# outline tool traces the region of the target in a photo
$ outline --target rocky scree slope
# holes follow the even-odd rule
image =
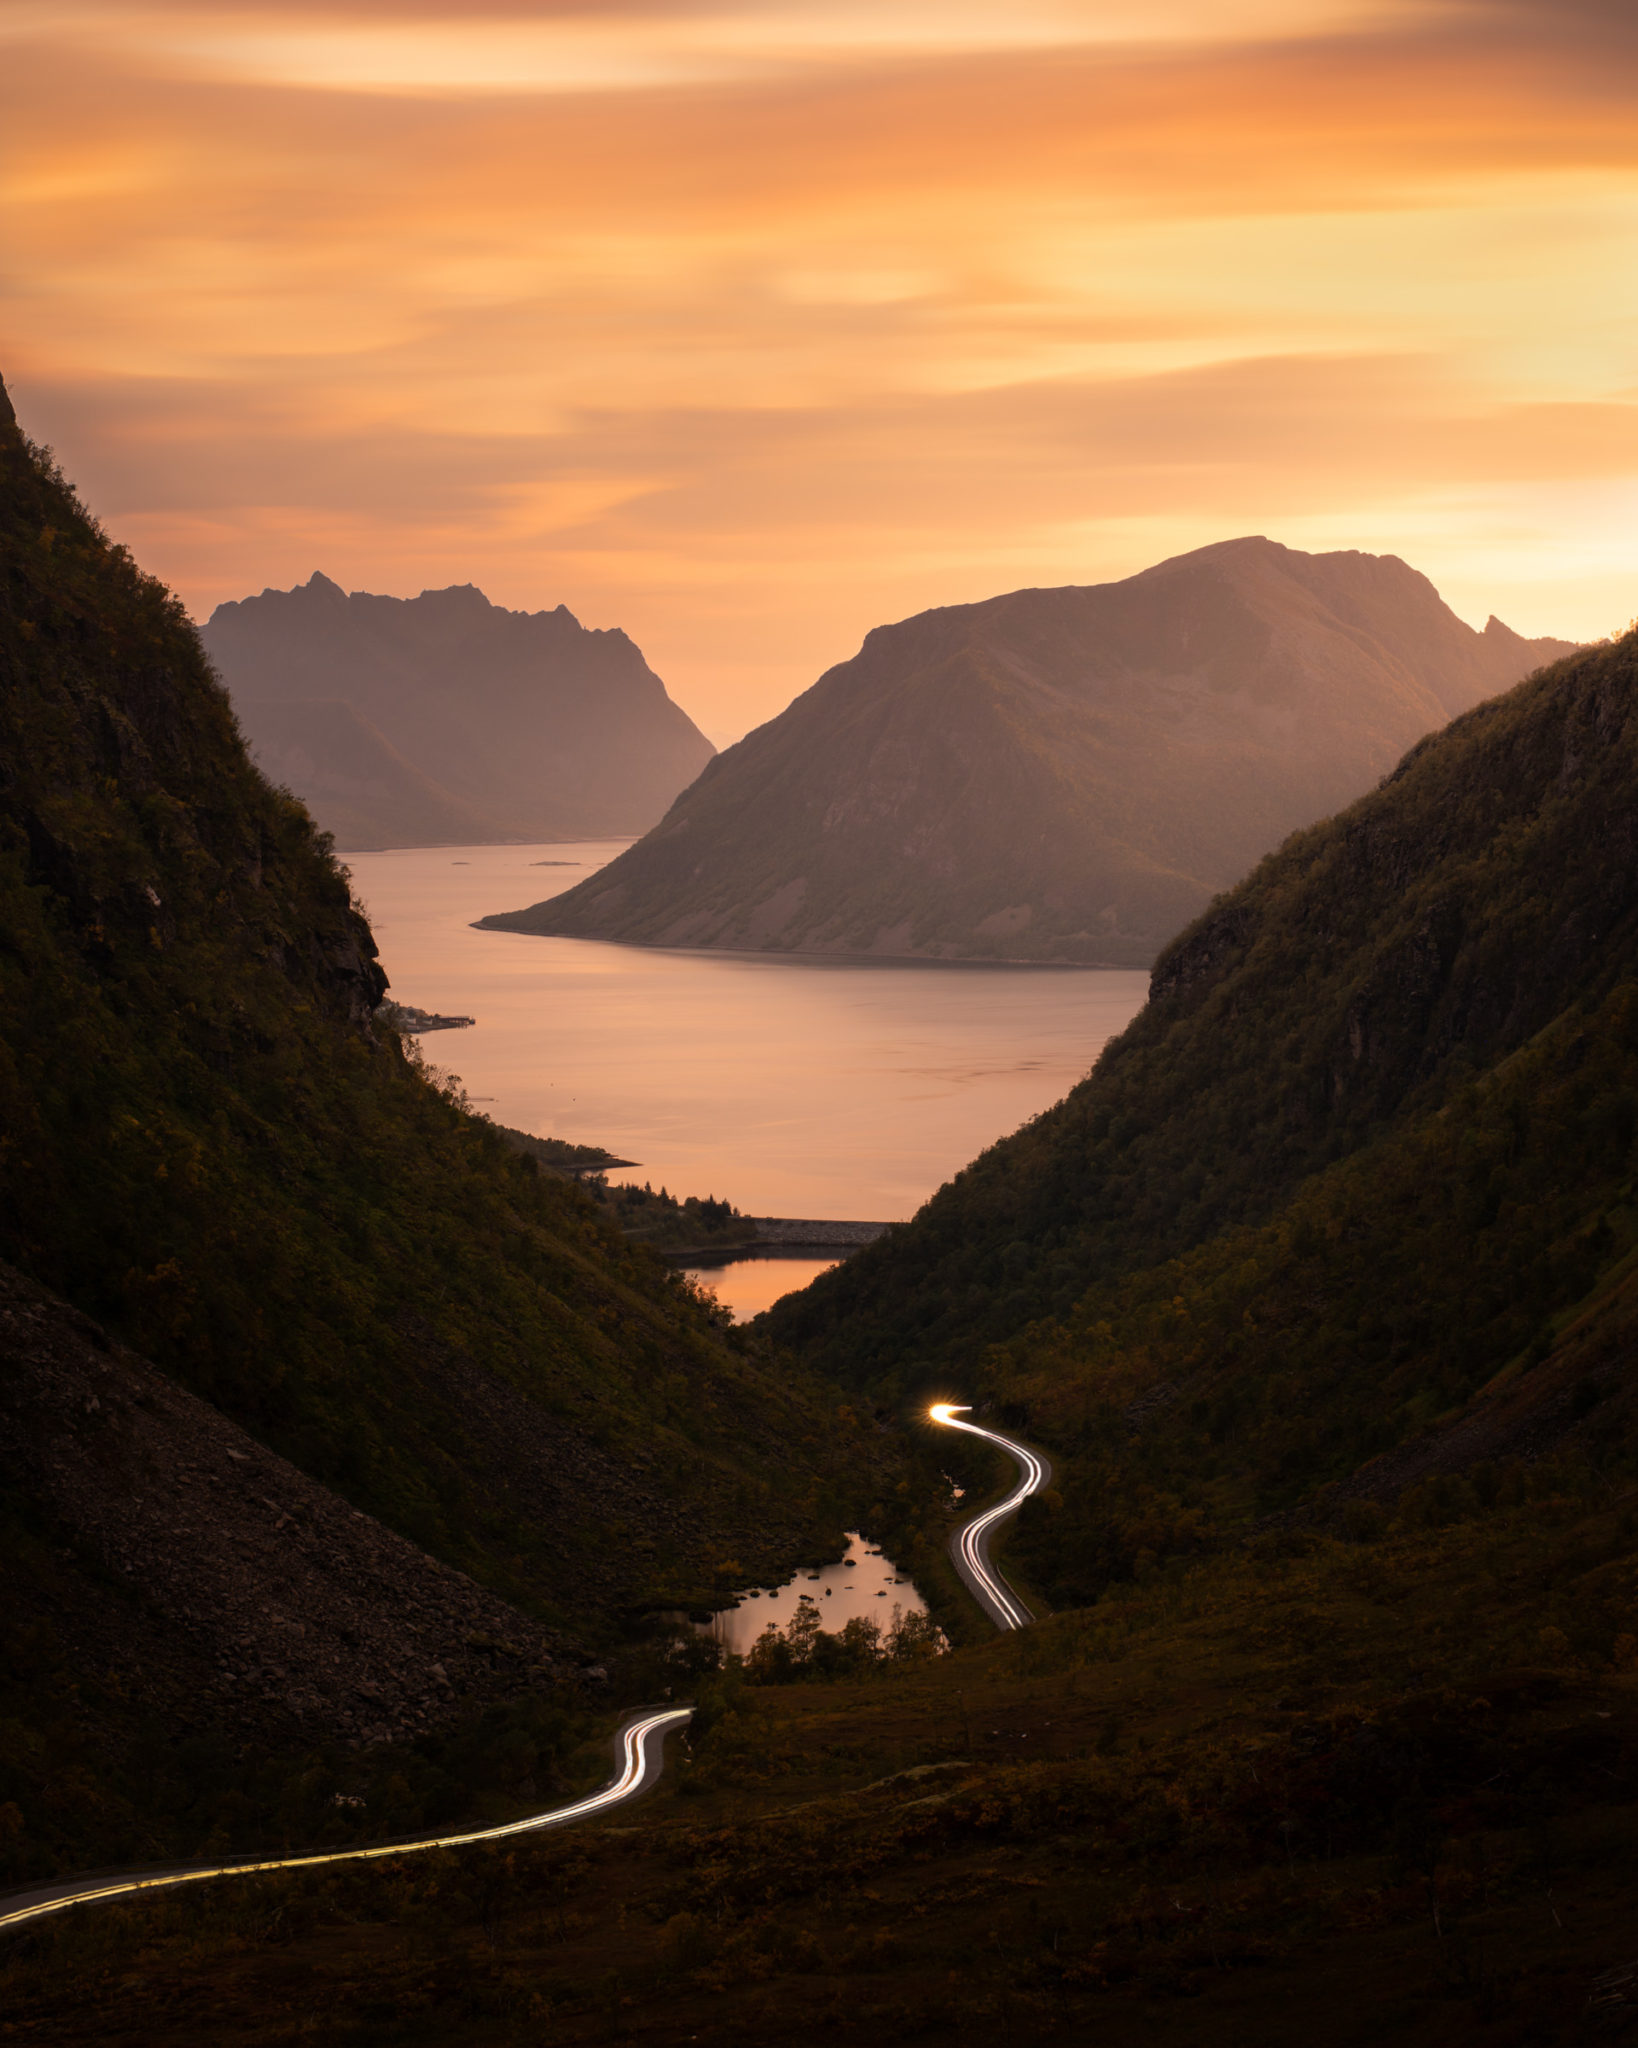
[[[469,584],[401,599],[342,589],[317,573],[305,585],[220,605],[202,630],[203,645],[228,688],[253,752],[269,776],[294,790],[344,848],[620,836],[646,831],[715,752],[622,631],[585,629],[564,606],[540,613],[510,612]]]
[[[594,1663],[590,1656],[323,1488],[58,1299],[0,1265],[0,1500],[29,1526],[12,1530],[41,1568],[11,1578],[6,1625],[8,1688],[15,1690],[39,1655],[38,1631],[81,1682],[165,1717],[183,1733],[230,1725],[241,1741],[382,1743],[417,1733],[528,1686],[563,1684]],[[105,1752],[119,1750],[129,1734],[116,1711],[97,1714],[83,1698],[75,1703]]]
[[[79,1870],[216,1855],[292,1852],[510,1817],[583,1782],[579,1746],[607,1717],[608,1678],[587,1654],[308,1479],[64,1302],[0,1266],[0,1554],[7,1570],[0,1635],[0,1888]],[[585,1760],[595,1773],[607,1754],[599,1742]]]
[[[1283,847],[1160,958],[1149,1006],[1065,1102],[974,1162],[914,1220],[770,1314],[766,1327],[833,1373],[905,1395],[960,1378],[1054,1449],[1059,1491],[1021,1520],[1020,1548],[1048,1599],[1079,1605],[1115,1579],[1270,1515],[1331,1515],[1426,1487],[1434,1504],[1500,1486],[1508,1466],[1570,1456],[1616,1485],[1638,1448],[1638,730],[1638,635],[1574,656],[1417,746],[1382,790]]]
[[[598,874],[548,903],[483,919],[485,927],[673,946],[1147,966],[1165,942],[1287,835],[1368,790],[1415,740],[1569,648],[1567,642],[1525,641],[1495,620],[1479,635],[1448,611],[1429,582],[1395,558],[1305,553],[1247,538],[1181,556],[1117,584],[1013,593],[984,603],[941,609],[871,632],[858,656],[830,671],[781,715],[714,760],[649,835]]]
[[[0,424],[0,1257],[86,1314],[303,1473],[547,1624],[606,1639],[631,1609],[768,1571],[838,1530],[854,1489],[876,1485],[888,1452],[859,1443],[809,1382],[766,1372],[659,1261],[622,1240],[574,1188],[542,1176],[372,1022],[385,983],[368,929],[308,813],[256,773],[181,607],[105,538],[14,423],[7,403]]]

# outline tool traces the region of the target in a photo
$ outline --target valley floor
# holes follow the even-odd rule
[[[1241,2043],[1594,2043],[1638,2031],[1638,1680],[1629,1636],[1611,1658],[1584,1649],[1632,1599],[1633,1507],[1565,1493],[1441,1528],[1402,1528],[1366,1544],[1292,1535],[1117,1590],[1095,1607],[927,1664],[843,1684],[752,1687],[737,1672],[703,1680],[691,1754],[675,1751],[661,1793],[618,1824],[534,1845],[212,1888],[210,1895],[81,1914],[27,1936],[0,1956],[6,2039],[60,2043],[499,2042],[773,2045],[830,2035],[853,2041]]]

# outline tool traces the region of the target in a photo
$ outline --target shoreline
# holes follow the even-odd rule
[[[839,1253],[845,1256],[875,1241],[895,1226],[891,1223],[812,1219],[747,1218],[760,1234],[737,1244],[718,1243],[690,1248],[669,1248],[663,1254],[668,1262],[695,1265],[728,1264],[756,1258],[775,1260],[788,1257],[795,1260],[814,1253]]]
[[[1154,959],[1138,962],[1047,960],[1010,957],[940,956],[864,952],[781,950],[746,948],[668,946],[564,932],[532,931],[521,926],[493,921],[520,913],[494,913],[470,923],[470,929],[507,935],[565,940],[575,943],[605,945],[696,960],[717,958],[725,960],[825,966],[1030,971],[1057,973],[1151,973]]]

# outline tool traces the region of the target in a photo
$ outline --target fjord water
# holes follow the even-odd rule
[[[475,1104],[501,1124],[609,1148],[638,1166],[613,1176],[730,1200],[745,1213],[819,1219],[903,1220],[974,1155],[1061,1097],[1146,1000],[1143,971],[847,963],[660,950],[472,929],[476,917],[541,900],[583,879],[628,843],[609,841],[439,848],[347,854],[355,889],[370,917],[395,999],[430,1010],[476,1017],[475,1028],[426,1035],[422,1049],[435,1064],[458,1072]]]

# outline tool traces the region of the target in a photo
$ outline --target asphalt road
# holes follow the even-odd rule
[[[605,1788],[582,1800],[499,1826],[362,1847],[259,1860],[247,1859],[82,1877],[0,1899],[0,1931],[9,1930],[76,1904],[160,1890],[215,1877],[311,1867],[338,1862],[401,1855],[427,1849],[455,1847],[556,1828],[596,1816],[636,1797],[652,1786],[662,1770],[665,1736],[688,1721],[693,1709],[684,1707],[645,1710],[629,1718],[615,1737],[621,1767]]]
[[[928,1411],[934,1423],[973,1435],[1002,1448],[1017,1464],[1020,1476],[1015,1488],[1001,1501],[962,1524],[950,1538],[949,1551],[960,1577],[998,1628],[1014,1631],[1035,1619],[992,1562],[989,1544],[1001,1524],[1016,1512],[1024,1500],[1050,1483],[1052,1465],[1043,1455],[1003,1435],[956,1418],[971,1411],[955,1404],[939,1403]]]

